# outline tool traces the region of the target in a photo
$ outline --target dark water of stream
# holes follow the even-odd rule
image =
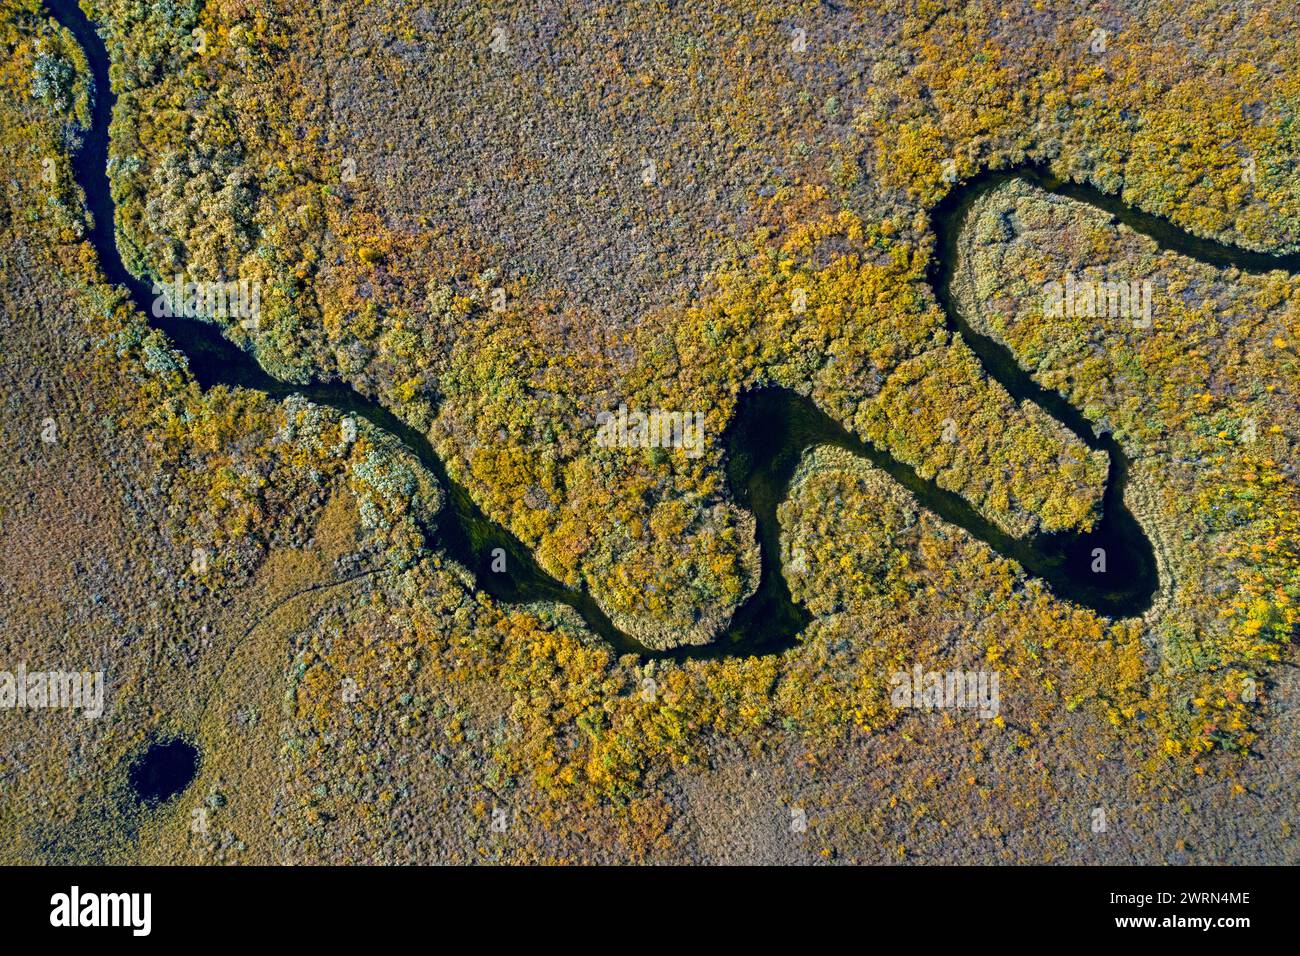
[[[1041,169],[1030,166],[984,175],[956,187],[934,211],[932,221],[939,247],[930,281],[952,329],[973,349],[987,372],[1016,399],[1032,401],[1094,449],[1106,451],[1110,464],[1102,517],[1092,532],[1080,535],[1041,535],[1028,540],[1013,539],[979,514],[965,500],[918,476],[914,470],[853,436],[808,400],[786,390],[764,389],[742,394],[735,417],[724,438],[731,495],[756,516],[762,563],[760,586],[737,610],[727,630],[711,645],[653,652],[616,628],[588,593],[567,588],[543,571],[523,544],[485,516],[462,486],[452,481],[427,438],[375,402],[340,383],[297,384],[273,379],[250,355],[225,339],[215,325],[196,320],[153,317],[150,287],[127,272],[116,246],[113,205],[107,177],[108,131],[113,105],[105,46],[74,0],[45,0],[56,20],[72,32],[89,59],[95,87],[93,123],[73,164],[94,221],[89,237],[108,280],[126,288],[138,309],[187,357],[191,372],[203,389],[218,384],[256,389],[276,398],[298,393],[315,402],[364,419],[401,440],[448,491],[448,503],[427,531],[431,543],[474,572],[479,587],[504,602],[556,601],[576,609],[590,629],[621,653],[676,659],[766,654],[794,647],[811,616],[792,600],[781,571],[777,510],[803,452],[819,444],[835,445],[860,455],[904,485],[929,511],[964,529],[1044,581],[1059,596],[1113,616],[1137,615],[1149,606],[1159,582],[1152,545],[1125,504],[1123,494],[1130,462],[1111,436],[1094,434],[1083,414],[1057,393],[1040,387],[1000,344],[973,331],[956,309],[950,293],[957,238],[971,204],[987,190],[1015,178],[1104,210],[1165,247],[1218,266],[1234,266],[1249,272],[1300,267],[1300,257],[1252,253],[1197,238],[1085,185],[1055,181]],[[494,573],[489,566],[494,548],[506,551],[508,573]],[[1108,568],[1103,575],[1092,571],[1094,548],[1105,548]]]

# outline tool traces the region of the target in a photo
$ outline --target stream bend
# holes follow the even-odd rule
[[[125,287],[139,311],[187,357],[191,372],[203,390],[218,384],[259,390],[276,399],[294,394],[366,420],[403,442],[449,493],[447,503],[425,531],[432,544],[474,572],[478,586],[505,603],[558,602],[577,610],[588,627],[620,653],[677,660],[777,653],[796,646],[812,615],[793,601],[781,570],[777,511],[803,452],[817,445],[830,444],[858,454],[905,486],[926,508],[1016,561],[1061,597],[1114,617],[1137,615],[1149,608],[1159,582],[1153,546],[1123,500],[1130,462],[1110,434],[1096,434],[1083,414],[1060,395],[1037,384],[1003,345],[974,331],[960,314],[951,292],[958,237],[973,201],[998,185],[1017,179],[1105,211],[1161,246],[1202,262],[1257,273],[1270,270],[1300,271],[1300,255],[1273,255],[1239,249],[1195,236],[1089,186],[1056,180],[1044,167],[1029,165],[984,174],[956,186],[930,214],[938,246],[928,278],[951,328],[974,351],[987,373],[1018,401],[1032,401],[1093,449],[1107,452],[1110,465],[1101,518],[1087,534],[1050,534],[1015,540],[982,516],[964,499],[917,475],[913,469],[854,436],[807,399],[785,389],[760,389],[743,394],[725,437],[728,481],[733,498],[755,515],[761,555],[760,586],[736,611],[728,628],[710,645],[651,651],[614,626],[589,593],[568,588],[543,571],[523,543],[484,515],[465,489],[451,479],[427,437],[344,383],[295,384],[276,379],[208,322],[152,316],[150,287],[127,271],[116,247],[113,204],[107,174],[109,124],[115,99],[110,88],[106,47],[75,0],[44,0],[51,14],[80,43],[91,69],[94,89],[92,123],[72,164],[93,220],[89,237],[108,281]],[[488,558],[497,547],[506,550],[508,574],[491,572]],[[1107,571],[1102,580],[1091,569],[1093,548],[1106,548]]]

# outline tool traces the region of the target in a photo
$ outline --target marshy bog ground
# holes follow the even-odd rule
[[[969,3],[924,18],[904,4],[792,11],[707,4],[668,10],[426,8],[151,11],[54,1],[4,10],[6,164],[18,171],[2,216],[11,471],[0,513],[4,579],[1,663],[104,673],[105,715],[75,722],[55,706],[5,713],[0,830],[12,861],[197,862],[1295,862],[1295,636],[1300,614],[1300,191],[1292,119],[1300,104],[1292,8],[1222,4],[1210,28],[1149,2],[1124,11],[1072,1],[998,16]],[[598,443],[596,420],[618,407],[697,416],[704,450]],[[257,318],[159,315],[158,285],[172,276],[257,287]],[[1060,279],[1070,288],[1119,283],[1148,290],[1146,318],[1043,304]],[[914,674],[997,691],[993,703],[896,692]]]

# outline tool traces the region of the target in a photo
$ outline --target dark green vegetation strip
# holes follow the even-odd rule
[[[801,456],[811,446],[830,443],[863,457],[908,488],[929,511],[960,527],[1046,582],[1056,595],[1112,616],[1134,616],[1149,607],[1159,581],[1152,545],[1123,501],[1129,461],[1110,434],[1095,435],[1084,415],[1060,395],[1035,383],[1004,346],[968,327],[950,295],[958,234],[973,201],[988,190],[1015,179],[1103,210],[1164,248],[1217,267],[1234,267],[1253,273],[1275,270],[1300,273],[1300,255],[1278,256],[1242,250],[1195,236],[1083,184],[1058,181],[1041,167],[1029,165],[983,174],[956,187],[932,212],[931,222],[939,245],[928,277],[950,325],[979,358],[987,374],[1016,399],[1032,401],[1092,448],[1107,451],[1110,465],[1101,519],[1089,533],[1042,535],[1022,540],[1005,534],[957,494],[943,490],[882,451],[853,436],[808,400],[785,390],[765,389],[743,395],[726,437],[731,495],[756,516],[762,559],[760,586],[736,612],[726,632],[710,645],[653,652],[617,629],[588,593],[567,588],[543,571],[521,541],[486,517],[462,486],[451,480],[428,438],[380,405],[341,383],[292,384],[272,377],[248,354],[223,337],[217,326],[198,321],[153,316],[149,287],[127,271],[117,250],[112,199],[107,176],[108,129],[114,103],[105,46],[74,0],[45,0],[54,18],[77,38],[90,64],[95,92],[92,125],[73,164],[93,220],[90,239],[108,281],[124,287],[152,326],[166,334],[187,360],[191,372],[202,390],[217,385],[255,389],[277,399],[298,392],[314,402],[363,419],[403,441],[449,492],[448,503],[425,531],[432,543],[475,572],[481,588],[507,603],[554,601],[576,609],[591,630],[621,653],[677,659],[777,653],[795,646],[811,615],[793,602],[781,571],[777,510]],[[1104,548],[1111,561],[1104,588],[1090,568],[1095,548]],[[488,555],[504,549],[512,572],[505,574],[488,571]]]

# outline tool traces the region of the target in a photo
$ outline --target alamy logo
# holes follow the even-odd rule
[[[27,671],[25,663],[20,663],[16,672],[0,671],[0,709],[81,709],[83,718],[94,719],[102,715],[104,702],[104,672]]]
[[[890,682],[892,687],[891,702],[895,708],[934,709],[974,709],[982,720],[996,718],[1000,710],[999,684],[1000,672],[976,671],[923,672],[917,663],[911,670],[891,673]]]
[[[595,444],[603,448],[681,448],[692,459],[701,457],[704,449],[704,414],[700,412],[675,412],[653,409],[648,413],[640,411],[629,412],[626,405],[621,404],[616,412],[602,411],[596,417],[598,428]]]
[[[260,314],[261,284],[256,281],[186,281],[184,275],[176,274],[170,282],[154,282],[151,290],[155,297],[152,307],[153,317],[182,318],[236,318],[255,321]]]
[[[1049,317],[1131,319],[1136,328],[1150,328],[1153,309],[1153,291],[1151,282],[1077,281],[1068,273],[1062,282],[1049,282],[1043,288],[1043,315]]]
[[[50,925],[56,927],[130,927],[136,937],[149,936],[151,929],[151,893],[81,893],[78,886],[73,885],[69,893],[56,893],[51,898]]]

